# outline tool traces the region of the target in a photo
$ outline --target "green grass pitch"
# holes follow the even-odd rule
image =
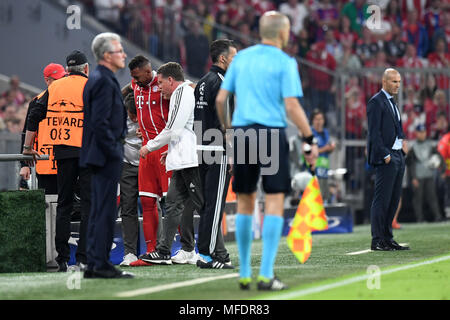
[[[370,245],[370,226],[356,226],[353,233],[345,234],[321,234],[313,235],[313,249],[309,260],[303,265],[298,262],[288,248],[284,236],[281,241],[275,267],[275,274],[290,286],[289,290],[281,293],[262,293],[256,290],[256,278],[258,274],[261,255],[261,240],[253,241],[252,251],[253,281],[250,291],[242,291],[238,288],[237,277],[239,263],[236,243],[226,243],[233,263],[237,266],[235,270],[205,270],[192,265],[152,266],[126,269],[136,275],[135,279],[104,280],[100,279],[83,279],[80,273],[16,273],[0,274],[0,300],[30,300],[98,300],[130,299],[135,300],[242,300],[265,299],[319,299],[323,300],[348,299],[429,299],[446,300],[450,299],[450,222],[445,223],[413,224],[404,224],[403,229],[393,232],[398,243],[407,243],[411,247],[411,251],[369,252],[349,256],[348,253],[367,250]],[[369,265],[378,270],[379,275],[368,272]]]

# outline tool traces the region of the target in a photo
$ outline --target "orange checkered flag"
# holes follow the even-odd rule
[[[296,212],[291,228],[287,237],[287,243],[290,249],[302,264],[306,262],[310,255],[312,250],[312,240],[311,231],[328,230],[328,224],[318,181],[317,177],[313,176],[304,191]]]

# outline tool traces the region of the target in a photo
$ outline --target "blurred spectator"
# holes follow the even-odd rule
[[[420,91],[420,96],[419,96],[421,105],[424,105],[433,99],[435,91],[438,89],[437,87],[435,75],[431,73],[427,74],[426,74],[424,78],[424,82],[425,82]]]
[[[25,101],[26,98],[24,93],[21,91],[20,86],[20,80],[18,76],[14,75],[12,75],[9,82],[9,87],[4,93],[3,91],[2,97],[6,98],[6,104],[14,104],[17,106],[22,105]]]
[[[16,117],[11,117],[13,118],[5,119],[5,121],[6,127],[8,132],[16,134],[18,134],[22,132],[21,121],[20,119]]]
[[[189,30],[184,38],[184,44],[186,56],[186,60],[187,72],[191,75],[197,78],[201,78],[205,74],[207,66],[209,55],[209,44],[208,39],[205,34],[204,34],[199,22],[196,20],[192,20],[189,24]]]
[[[341,43],[337,41],[335,35],[335,31],[332,29],[328,29],[325,33],[324,39],[325,43],[326,49],[334,58],[336,60],[340,60],[343,54],[343,49]]]
[[[346,104],[345,108],[346,122],[345,126],[346,130],[346,139],[363,139],[363,131],[366,127],[366,117],[365,104],[361,99],[359,90],[355,88],[351,88],[345,95]]]
[[[368,5],[365,0],[353,0],[353,1],[346,3],[343,7],[341,11],[341,15],[347,16],[350,20],[351,30],[357,33],[360,37],[363,36],[362,30],[364,23],[369,16],[368,9],[367,11]]]
[[[425,114],[423,109],[423,105],[421,105],[419,100],[417,96],[417,93],[414,87],[411,85],[405,87],[405,95],[404,104],[402,110],[402,118],[403,130],[406,136],[406,139],[411,140],[415,139],[416,135],[415,131],[417,126],[424,123],[426,119]]]
[[[378,91],[381,86],[381,72],[390,66],[389,65],[386,60],[386,56],[385,52],[380,50],[376,54],[375,59],[366,61],[365,67],[370,68],[378,68],[378,71],[369,71],[365,73],[364,82],[363,80],[364,86],[364,90],[367,97],[371,97]]]
[[[422,124],[416,127],[416,140],[412,145],[406,157],[406,163],[408,167],[408,172],[413,189],[413,206],[417,223],[424,221],[423,207],[425,203],[427,204],[433,217],[433,221],[441,221],[440,208],[439,208],[434,177],[436,170],[444,161],[438,162],[430,161],[435,154],[441,161],[436,148],[431,140],[427,139],[427,131],[425,126]]]
[[[434,52],[436,49],[436,41],[439,39],[444,39],[444,40],[446,44],[446,52],[450,52],[450,8],[443,12],[443,13],[440,20],[441,24],[439,26],[435,31],[432,38],[432,46]]]
[[[404,24],[403,29],[403,34],[407,41],[407,42],[412,44],[416,47],[418,56],[426,58],[428,53],[429,47],[429,42],[428,35],[425,28],[418,19],[418,12],[415,10],[413,10],[408,12],[407,16],[407,20]]]
[[[148,46],[148,42],[150,37],[149,31],[145,24],[146,19],[142,16],[143,12],[138,6],[131,6],[127,8],[126,37],[131,41],[139,46],[143,48],[150,49]],[[152,54],[157,54],[157,52],[152,52]]]
[[[334,30],[338,29],[339,25],[339,13],[337,9],[336,5],[329,0],[320,0],[318,7],[313,14],[317,22],[318,27],[316,35],[316,41],[321,41],[325,36],[328,30]]]
[[[121,12],[125,4],[125,0],[94,0],[94,4],[95,8],[96,16],[97,19],[115,32],[122,33],[121,18]]]
[[[267,11],[277,10],[277,6],[275,2],[276,1],[262,0],[251,0],[252,8],[253,6],[254,10],[259,17]]]
[[[296,0],[288,0],[287,2],[283,3],[279,6],[279,11],[289,17],[291,22],[291,29],[294,34],[298,35],[300,31],[304,28],[304,20],[308,15],[308,9],[302,1]]]
[[[246,0],[228,0],[227,12],[230,18],[230,22],[231,26],[237,26],[239,22],[240,22],[245,18],[245,14],[247,10],[250,6],[247,4]]]
[[[310,94],[311,104],[311,108],[316,108],[320,110],[325,114],[330,110],[334,110],[335,88],[333,76],[329,73],[337,69],[336,61],[332,55],[326,50],[324,42],[320,42],[313,44],[311,49],[306,56],[306,60],[322,67],[326,69],[328,72],[309,67],[308,72]]]
[[[361,86],[361,82],[357,75],[351,74],[346,84],[345,90],[345,94],[346,94],[352,90],[356,90],[358,91],[358,95],[360,98],[361,102],[365,104],[366,102],[365,94]]]
[[[180,26],[182,4],[180,0],[165,0],[167,1],[158,0],[156,6],[159,26],[158,29],[160,33],[159,36],[159,46],[160,58],[164,61],[180,61],[180,44],[182,43],[181,34],[181,24]]]
[[[446,95],[444,91],[438,88],[435,93],[432,100],[428,100],[424,105],[426,116],[426,125],[428,129],[428,134],[429,136],[432,124],[436,122],[438,113],[441,112],[445,113],[448,118],[450,115],[450,107],[447,101]]]
[[[216,21],[217,25],[215,25],[212,32],[213,38],[214,40],[221,39],[227,39],[231,38],[231,35],[222,28],[222,26],[225,27],[230,28],[229,22],[230,24],[230,22],[228,14],[226,11],[218,11],[217,15],[216,16]]]
[[[198,17],[201,21],[200,22],[203,28],[203,32],[207,37],[209,42],[213,42],[213,29],[215,21],[214,15],[212,13],[208,3],[204,3],[203,1],[199,1],[196,6],[196,13]]]
[[[444,13],[441,8],[442,0],[429,0],[430,4],[426,10],[425,9],[424,21],[424,25],[427,31],[429,39],[433,39],[432,38],[436,30],[440,27]]]
[[[319,110],[317,109],[313,111],[311,118],[311,129],[318,142],[317,143],[319,150],[319,156],[316,161],[315,172],[319,182],[320,188],[324,202],[327,203],[330,201],[330,194],[328,182],[328,171],[330,167],[329,162],[329,154],[333,152],[336,146],[334,142],[330,140],[330,135],[325,122],[325,115]]]
[[[406,51],[407,42],[403,39],[402,32],[401,28],[393,23],[390,36],[391,36],[389,40],[386,40],[383,46],[385,51],[387,55],[387,60],[391,65],[395,65],[399,58],[403,57]]]
[[[411,68],[421,69],[426,65],[424,60],[417,56],[417,52],[415,47],[412,43],[408,43],[406,49],[406,54],[397,61],[396,66],[408,69]],[[421,72],[412,73],[414,72],[408,72],[403,75],[403,81],[405,86],[412,85],[415,90],[419,90],[421,85]]]
[[[440,37],[436,42],[436,50],[428,55],[429,66],[433,68],[446,69],[450,68],[450,54],[445,51],[446,50],[445,41]],[[449,89],[449,85],[450,81],[449,77],[444,75],[436,75],[437,88],[446,90]]]
[[[338,67],[340,69],[344,69],[351,70],[360,69],[362,66],[361,61],[360,61],[358,56],[353,52],[352,47],[352,43],[344,42],[342,43],[343,47],[343,52],[341,56],[337,61]]]
[[[385,19],[390,22],[391,26],[401,26],[404,20],[401,11],[401,7],[400,0],[390,0],[386,8],[386,13],[385,11],[384,19]]]
[[[4,119],[6,123],[6,121],[12,119],[16,117],[16,114],[18,110],[18,107],[13,104],[8,104],[4,109],[3,115],[3,119]]]
[[[431,130],[430,138],[433,140],[439,140],[448,132],[449,128],[449,120],[448,115],[443,111],[441,111],[437,113],[436,120],[431,126]]]
[[[302,58],[305,58],[307,53],[310,49],[310,44],[308,38],[308,33],[306,29],[302,29],[299,33],[297,38],[298,42],[298,51],[297,55]]]
[[[352,50],[358,39],[358,34],[350,29],[350,21],[348,17],[346,16],[341,16],[340,18],[340,22],[338,30],[336,37],[339,42],[344,46],[349,45],[352,49]]]
[[[425,10],[427,3],[428,0],[401,0],[402,2],[401,4],[403,16],[407,16],[409,12],[413,11],[417,12],[417,14],[418,20],[422,21]]]
[[[241,36],[236,39],[235,38],[235,43],[238,50],[238,51],[247,47],[251,45],[252,44],[251,39],[252,36],[249,24],[245,21],[242,21],[238,26],[237,30]]]
[[[363,27],[362,31],[363,37],[357,41],[356,45],[355,52],[358,56],[362,64],[365,65],[375,57],[380,50],[380,48],[373,35],[369,28]]]

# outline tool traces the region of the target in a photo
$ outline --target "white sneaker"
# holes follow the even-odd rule
[[[131,263],[138,260],[137,256],[132,253],[128,253],[125,257],[124,255],[123,261],[120,264],[120,266],[129,266],[130,264]]]
[[[194,250],[190,252],[185,251],[181,249],[172,257],[171,258],[172,262],[178,264],[191,264],[195,265],[197,263],[198,255]]]

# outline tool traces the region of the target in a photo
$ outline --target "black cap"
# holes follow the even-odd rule
[[[75,66],[84,64],[88,62],[86,57],[85,54],[77,50],[75,50],[67,56],[66,61],[66,65],[70,67],[71,66]]]

